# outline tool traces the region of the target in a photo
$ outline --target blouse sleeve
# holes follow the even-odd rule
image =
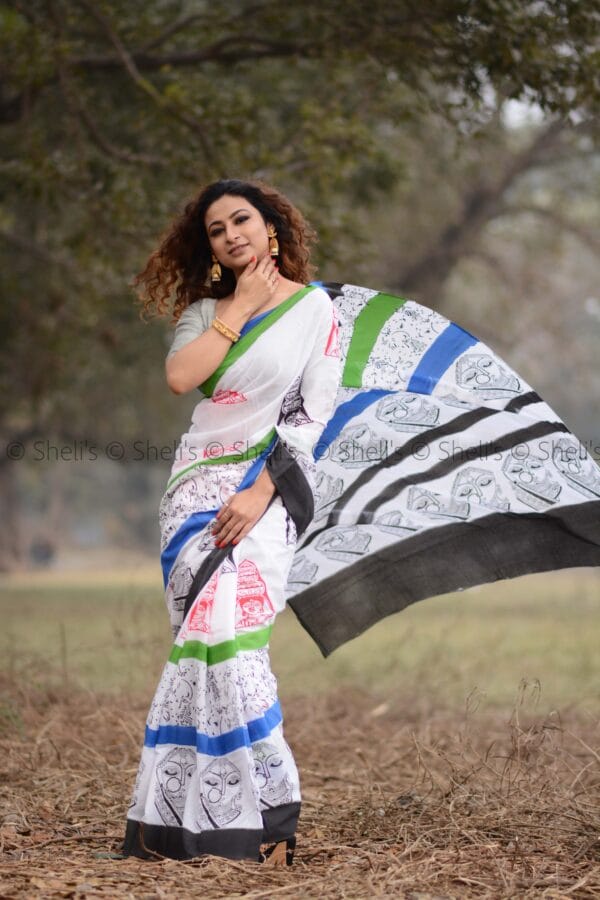
[[[173,340],[170,348],[167,354],[167,359],[201,334],[209,328],[209,313],[206,301],[197,301],[185,309],[181,315],[176,325]]]
[[[339,327],[335,308],[328,295],[324,292],[314,325],[315,341],[308,361],[301,375],[293,384],[283,400],[276,429],[279,439],[298,464],[313,492],[316,472],[313,452],[332,413],[341,377],[341,357],[339,343]]]

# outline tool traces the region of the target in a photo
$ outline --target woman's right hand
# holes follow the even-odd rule
[[[245,315],[250,316],[271,301],[276,291],[280,276],[275,262],[270,256],[266,255],[259,260],[255,257],[252,258],[238,278],[236,288],[231,302],[231,306]]]

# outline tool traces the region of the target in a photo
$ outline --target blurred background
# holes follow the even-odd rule
[[[92,848],[118,847],[149,702],[171,643],[159,564],[158,510],[180,435],[186,429],[197,398],[170,394],[163,369],[174,326],[167,318],[143,321],[130,284],[174,216],[203,185],[219,177],[260,177],[286,192],[319,232],[316,279],[360,284],[406,296],[433,307],[489,344],[538,391],[598,460],[600,456],[600,154],[598,145],[600,9],[597,0],[368,0],[239,0],[10,0],[0,3],[0,668],[0,734],[7,770],[2,845],[10,858],[11,897],[49,896],[46,879],[81,878]],[[359,868],[362,881],[351,896],[401,896],[388,877],[406,879],[409,860],[422,896],[454,896],[460,867],[472,896],[540,896],[552,887],[576,897],[598,897],[597,731],[600,696],[599,570],[573,569],[505,581],[429,600],[383,622],[324,661],[288,610],[274,629],[273,662],[307,792],[303,839],[320,851],[324,839],[344,845],[332,876],[284,896],[341,897]],[[345,852],[360,820],[369,864]],[[177,894],[189,874],[192,897],[198,870],[173,869]],[[395,871],[382,843],[403,834]],[[132,896],[129,888],[99,880],[110,896]],[[431,802],[431,829],[423,832],[424,791]],[[227,895],[221,885],[203,882],[207,897]],[[115,865],[98,862],[96,874],[112,879]],[[347,833],[337,812],[349,801]],[[55,841],[71,854],[67,867]]]
[[[94,608],[111,615],[91,627],[113,646],[120,626],[135,610],[136,591],[155,624],[159,659],[168,640],[160,599],[158,507],[180,435],[187,427],[196,398],[171,394],[164,379],[164,359],[173,334],[170,318],[143,320],[130,284],[170,221],[205,183],[222,176],[258,177],[278,185],[302,209],[319,234],[316,277],[388,290],[431,305],[490,344],[537,389],[597,458],[600,451],[600,261],[600,155],[597,144],[599,84],[594,46],[599,27],[595,4],[495,2],[331,2],[231,4],[158,0],[131,3],[51,0],[1,5],[0,160],[0,564],[5,592],[8,653],[40,611],[40,595],[49,590],[42,615],[52,614],[53,653],[64,670],[71,630],[80,633]],[[105,599],[87,607],[81,624],[81,593],[105,589]],[[594,573],[586,573],[585,597],[598,586]],[[560,584],[546,575],[541,594]],[[399,617],[401,632],[413,624]],[[505,596],[521,588],[505,584]],[[561,585],[574,585],[575,571]]]

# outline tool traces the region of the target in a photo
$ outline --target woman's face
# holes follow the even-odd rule
[[[269,241],[266,224],[260,212],[243,196],[225,195],[213,203],[206,212],[205,225],[212,251],[221,264],[233,270],[237,276],[245,267],[253,255],[260,259],[269,253]]]

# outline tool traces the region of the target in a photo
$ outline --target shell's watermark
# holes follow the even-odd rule
[[[514,461],[529,465],[554,460],[566,464],[600,457],[600,439],[581,441],[559,432],[556,436],[506,446],[502,439],[471,442],[466,437],[428,441],[426,435],[413,435],[402,441],[368,435],[360,439],[339,435],[331,444],[320,440],[312,447],[313,457],[318,460],[330,459],[344,467],[369,466],[385,460],[400,462],[408,458],[428,467],[447,461],[462,463],[488,460],[504,461],[509,455]],[[242,440],[227,444],[217,441],[194,445],[176,440],[166,444],[157,444],[147,438],[137,438],[129,441],[114,439],[102,443],[83,438],[60,442],[49,438],[29,441],[11,440],[0,447],[0,461],[17,462],[92,462],[102,459],[117,462],[177,463],[181,465],[231,463],[255,460],[258,456],[282,453],[296,457],[299,451],[278,441],[271,450],[265,451],[264,447]]]

